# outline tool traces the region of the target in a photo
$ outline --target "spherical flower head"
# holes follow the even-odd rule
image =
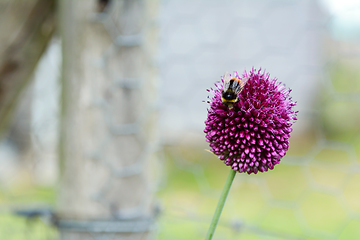
[[[258,71],[253,68],[249,74],[245,71],[241,78],[236,71],[232,77],[238,78],[242,79],[248,77],[248,81],[238,96],[239,101],[234,103],[231,109],[224,105],[222,101],[223,80],[215,84],[216,88],[207,89],[215,95],[208,102],[210,106],[205,124],[206,141],[210,143],[211,151],[221,159],[227,165],[236,171],[241,172],[253,173],[264,172],[274,168],[285,154],[289,146],[289,138],[292,130],[291,126],[296,120],[296,112],[292,110],[296,104],[289,95],[292,90],[286,89],[284,85],[278,82],[276,78],[270,79],[269,73]]]

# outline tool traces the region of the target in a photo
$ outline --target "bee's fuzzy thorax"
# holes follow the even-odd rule
[[[229,105],[225,104],[222,97],[223,86],[220,82],[215,84],[216,88],[210,90],[214,95],[208,102],[210,106],[205,124],[206,140],[210,143],[211,151],[218,156],[227,165],[236,171],[241,172],[254,173],[267,171],[279,163],[281,158],[285,155],[289,145],[289,138],[292,130],[291,126],[296,120],[296,113],[293,109],[295,104],[289,95],[290,91],[284,88],[282,84],[278,83],[276,79],[270,79],[270,74],[252,69],[249,74],[245,70],[243,77],[250,78],[238,96],[238,101],[234,102]],[[241,78],[236,71],[233,77]]]

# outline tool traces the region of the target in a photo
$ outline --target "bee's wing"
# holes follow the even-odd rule
[[[243,89],[249,79],[247,76],[246,78],[241,79],[237,79],[239,80],[236,82],[237,83],[233,85],[234,91],[237,94],[239,94]]]
[[[224,83],[223,88],[225,89],[222,89],[226,92],[229,88],[230,84],[231,76],[228,72],[226,72],[223,77]]]
[[[241,81],[241,88],[242,90],[248,81],[249,79],[249,77],[244,77],[246,78],[242,78]]]

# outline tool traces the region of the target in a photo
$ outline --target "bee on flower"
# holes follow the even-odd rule
[[[206,139],[210,144],[210,150],[235,171],[242,172],[253,173],[264,172],[274,168],[285,154],[289,146],[289,138],[292,130],[291,126],[297,120],[296,113],[292,108],[297,104],[291,100],[290,94],[291,90],[286,88],[275,79],[271,79],[268,73],[263,72],[253,69],[248,73],[245,71],[241,77],[236,71],[233,75],[226,73],[222,79],[222,84],[215,84],[216,88],[210,90],[214,95],[208,102],[210,106],[205,124]]]
[[[238,95],[243,89],[245,85],[249,79],[248,77],[241,79],[237,77],[230,78],[232,77],[229,73],[225,73],[223,80],[224,84],[223,85],[223,89],[221,92],[221,99],[224,105],[231,109],[233,108],[233,104],[239,101]]]

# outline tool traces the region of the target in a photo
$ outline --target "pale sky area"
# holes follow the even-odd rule
[[[330,13],[333,17],[332,23],[332,30],[331,28],[332,33],[335,38],[343,40],[348,39],[360,39],[360,0],[322,0],[328,8]]]

